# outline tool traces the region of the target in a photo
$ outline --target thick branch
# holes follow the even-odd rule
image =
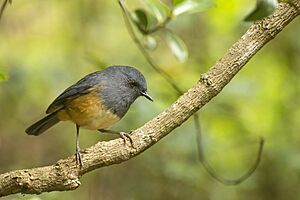
[[[269,41],[275,37],[286,25],[299,15],[300,11],[300,0],[293,0],[290,4],[286,3],[281,3],[272,16],[269,17],[252,25],[246,33],[228,51],[208,72],[202,75],[200,81],[168,108],[163,112],[140,128],[131,133],[134,144],[133,148],[128,141],[125,145],[122,139],[118,139],[106,142],[99,142],[93,146],[84,150],[82,153],[83,166],[81,169],[76,166],[75,157],[71,156],[65,159],[60,160],[54,165],[45,167],[14,171],[5,173],[0,175],[0,196],[4,196],[17,193],[32,194],[39,194],[43,192],[73,190],[80,186],[79,178],[84,174],[98,168],[115,164],[125,161],[139,154],[151,146],[183,123],[192,115],[219,93],[251,58],[256,53]]]

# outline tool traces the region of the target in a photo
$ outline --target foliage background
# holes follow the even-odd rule
[[[263,199],[300,199],[300,165],[300,109],[299,105],[300,97],[300,39],[300,22],[297,18],[278,37],[259,52],[224,90],[224,91],[201,110],[201,122],[204,134],[204,147],[209,161],[216,168],[218,173],[230,178],[236,177],[243,173],[255,160],[259,136],[264,136],[267,142],[260,167],[247,181],[240,185],[232,187],[222,185],[211,178],[203,169],[197,158],[195,135],[191,119],[164,139],[139,156],[127,162],[98,170],[86,175],[81,180],[83,185],[75,191],[46,193],[38,196],[13,195],[2,199],[8,200],[13,199],[110,199],[208,199],[212,200]],[[55,163],[59,159],[73,154],[75,150],[75,126],[70,123],[62,123],[39,137],[29,137],[24,132],[25,128],[44,115],[45,109],[60,92],[86,74],[108,65],[119,64],[135,66],[145,74],[150,92],[155,100],[153,104],[142,98],[136,101],[126,116],[114,129],[121,130],[129,130],[137,128],[160,112],[176,99],[175,93],[169,85],[151,69],[130,38],[124,25],[122,14],[117,2],[108,0],[94,1],[77,0],[73,1],[48,1],[28,0],[26,1],[14,1],[12,6],[8,7],[0,24],[0,71],[5,72],[9,79],[0,83],[0,173],[16,169],[36,167]],[[178,64],[162,40],[158,48],[152,55],[155,59],[178,83],[182,88],[189,89],[199,78],[247,29],[251,23],[241,21],[254,5],[256,1],[216,0],[214,8],[199,14],[180,17],[169,25],[186,43],[190,53],[189,60],[183,64]],[[112,135],[101,135],[96,132],[82,130],[81,139],[81,147],[87,147],[99,141],[113,139]],[[140,1],[129,1],[131,9],[140,6]]]

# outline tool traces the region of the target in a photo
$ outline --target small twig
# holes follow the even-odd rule
[[[201,135],[197,133],[197,139],[196,139],[198,150],[198,155],[201,162],[206,170],[213,178],[226,185],[236,185],[241,183],[251,176],[255,171],[258,167],[261,160],[263,149],[264,143],[264,139],[261,137],[260,139],[258,152],[256,158],[256,160],[252,166],[242,175],[238,178],[230,180],[231,179],[226,179],[218,175],[216,171],[213,168],[207,161],[202,147],[203,147]],[[196,131],[200,132],[201,130],[199,120],[198,113],[194,114],[194,120]]]
[[[12,4],[12,0],[4,0],[0,10],[0,21],[1,19],[3,14],[6,7],[8,3]]]
[[[146,50],[144,49],[143,45],[134,32],[134,31],[128,16],[129,16],[126,6],[123,0],[119,0],[119,3],[122,9],[123,16],[125,23],[126,26],[130,35],[133,40],[137,45],[140,51],[146,59],[148,63],[152,66],[153,69],[163,76],[164,80],[165,78],[169,84],[175,89],[178,95],[182,95],[183,93],[183,92],[177,85],[170,75],[169,75],[156,64]]]

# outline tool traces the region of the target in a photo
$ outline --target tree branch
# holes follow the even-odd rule
[[[300,0],[291,0],[290,3],[280,3],[279,6],[271,16],[264,19],[253,24],[243,36],[228,51],[208,72],[202,75],[198,83],[190,89],[168,108],[160,114],[140,128],[132,132],[132,137],[134,144],[133,148],[128,141],[124,144],[123,139],[118,139],[106,142],[99,142],[93,146],[82,151],[83,168],[76,167],[75,157],[71,156],[65,159],[60,160],[55,164],[51,166],[8,172],[0,175],[0,196],[4,196],[17,193],[32,194],[39,194],[43,192],[73,190],[80,186],[80,177],[86,173],[98,168],[115,164],[125,161],[141,153],[186,121],[192,115],[208,102],[222,90],[247,62],[267,43],[271,40],[289,23],[300,14]]]
[[[225,185],[236,185],[241,183],[251,176],[255,171],[259,165],[261,158],[263,150],[264,142],[263,138],[260,139],[260,143],[259,150],[257,156],[256,162],[244,173],[240,177],[232,179],[228,179],[218,175],[214,169],[209,163],[206,158],[203,148],[202,141],[202,133],[200,125],[199,115],[196,111],[193,116],[194,120],[195,131],[197,146],[198,153],[198,157],[204,168],[214,179]],[[142,41],[139,38],[135,32],[130,20],[130,14],[128,9],[125,3],[125,0],[120,0],[118,1],[123,12],[124,21],[127,29],[132,39],[136,44],[142,54],[147,61],[154,70],[165,79],[165,81],[171,85],[173,89],[177,92],[178,97],[184,93],[176,83],[177,82],[157,64],[151,56],[144,46]],[[164,22],[164,24],[168,23],[169,19]]]

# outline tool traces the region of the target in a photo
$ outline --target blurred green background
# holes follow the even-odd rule
[[[208,160],[218,173],[228,178],[238,177],[254,162],[257,150],[259,136],[265,136],[266,142],[261,164],[255,173],[239,186],[225,186],[212,179],[203,168],[197,159],[196,145],[193,120],[188,121],[154,146],[137,157],[123,163],[96,170],[82,177],[82,184],[76,191],[46,193],[36,196],[11,195],[2,199],[32,199],[39,200],[62,199],[116,200],[121,199],[137,200],[158,199],[224,200],[255,199],[300,199],[300,47],[300,22],[297,18],[281,33],[258,53],[222,92],[200,111],[204,138],[204,147]],[[149,91],[155,100],[153,104],[142,98],[134,103],[124,119],[113,128],[117,130],[130,130],[139,127],[169,106],[177,98],[174,90],[157,74],[152,70],[128,35],[117,1],[105,0],[46,1],[29,0],[25,1],[13,1],[13,5],[8,7],[0,24],[0,70],[8,75],[8,80],[0,82],[0,173],[18,169],[49,165],[75,152],[75,126],[71,123],[61,123],[39,137],[27,136],[24,131],[30,124],[43,116],[46,108],[59,93],[86,74],[100,69],[105,66],[118,64],[134,66],[144,73],[148,82]],[[178,82],[179,86],[186,90],[196,83],[202,73],[208,70],[247,29],[251,24],[242,21],[255,5],[255,0],[217,0],[214,7],[203,13],[179,17],[168,26],[184,40],[189,50],[189,58],[185,64],[178,63],[162,40],[157,49],[152,54],[155,60]],[[101,135],[97,132],[82,130],[80,141],[82,149],[102,140],[114,139],[111,135]],[[140,7],[140,1],[129,1],[129,9]]]

